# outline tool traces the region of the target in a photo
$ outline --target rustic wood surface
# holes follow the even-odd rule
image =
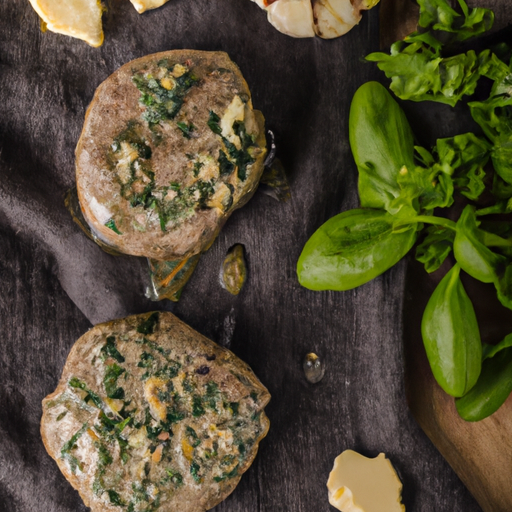
[[[0,326],[3,337],[0,366],[0,510],[11,512],[66,512],[87,510],[45,451],[38,433],[42,398],[55,388],[70,346],[94,323],[155,308],[172,309],[180,318],[210,338],[226,346],[251,365],[273,396],[268,411],[272,426],[256,460],[233,494],[214,510],[229,512],[321,512],[330,510],[325,484],[335,456],[348,447],[371,457],[386,451],[404,482],[403,500],[409,512],[478,512],[481,508],[414,420],[406,405],[402,353],[406,261],[362,288],[344,293],[315,293],[299,287],[294,268],[304,242],[322,222],[340,211],[357,206],[356,171],[348,145],[348,108],[353,93],[364,81],[383,78],[374,66],[360,62],[363,56],[379,47],[378,9],[371,11],[351,34],[333,41],[291,39],[273,30],[258,7],[247,0],[173,0],[162,8],[139,16],[128,2],[112,1],[104,17],[105,43],[99,50],[65,36],[40,32],[38,18],[26,0],[3,0],[0,5]],[[77,229],[63,206],[63,194],[74,184],[74,152],[87,106],[97,85],[118,67],[136,57],[175,47],[227,51],[241,68],[253,92],[253,104],[265,114],[268,124],[278,135],[280,155],[290,175],[292,199],[284,205],[260,193],[231,218],[210,251],[202,259],[177,306],[167,302],[155,304],[144,298],[145,262],[139,259],[106,255]],[[239,297],[231,296],[218,285],[218,271],[228,248],[235,243],[245,244],[249,267],[249,280]],[[307,384],[301,371],[302,358],[313,350],[325,360],[327,374],[318,385]]]

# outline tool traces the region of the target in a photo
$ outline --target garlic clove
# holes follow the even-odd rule
[[[316,0],[313,6],[313,10],[315,22],[315,31],[318,36],[327,39],[335,38],[345,34],[358,24],[362,16],[360,10],[354,7],[350,0]]]
[[[315,36],[313,13],[311,5],[311,0],[277,0],[266,7],[269,22],[279,31],[287,35],[298,38],[313,37]]]

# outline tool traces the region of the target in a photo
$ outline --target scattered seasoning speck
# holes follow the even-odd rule
[[[196,373],[200,375],[206,375],[209,373],[210,369],[208,366],[204,365],[196,369]]]

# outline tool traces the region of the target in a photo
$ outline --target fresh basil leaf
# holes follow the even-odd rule
[[[488,358],[494,357],[497,353],[507,348],[512,347],[512,333],[507,335],[504,339],[497,344],[496,345],[492,345],[484,343],[483,346],[483,350],[482,359],[484,360]]]
[[[368,82],[357,90],[351,103],[349,125],[349,135],[351,148],[359,173],[359,180],[358,184],[361,206],[372,208],[386,208],[391,200],[400,195],[400,188],[397,182],[397,176],[403,167],[411,170],[414,166],[414,147],[412,131],[403,111],[385,88],[377,82]]]
[[[503,306],[509,309],[512,309],[512,263],[509,263],[502,274],[498,278],[498,279],[495,283],[498,298]]]
[[[492,283],[496,282],[501,268],[505,267],[506,263],[506,258],[492,251],[484,242],[484,232],[478,229],[478,225],[474,207],[468,204],[463,211],[456,225],[456,234],[454,242],[454,254],[457,261],[463,270],[476,279],[485,283]]]
[[[314,290],[348,290],[364,284],[389,269],[405,256],[415,242],[417,225],[410,225],[407,229],[395,234],[393,230],[393,216],[382,210],[357,209],[344,212],[328,220],[313,234],[304,247],[297,265],[298,278],[302,286]]]
[[[456,407],[460,416],[467,421],[479,421],[489,416],[498,410],[508,397],[512,391],[512,346],[499,351],[495,355],[484,360],[480,376],[474,387],[464,396],[456,400]]]
[[[436,271],[443,263],[452,250],[455,233],[453,230],[445,228],[441,226],[429,226],[426,230],[426,235],[422,242],[416,247],[416,260],[424,264],[425,270],[429,273]]]
[[[463,287],[460,277],[460,266],[457,264],[448,272],[438,285],[430,298],[423,315],[421,327],[423,340],[427,355],[434,377],[443,390],[451,396],[460,397],[467,393],[475,384],[480,374],[482,362],[482,348],[478,324],[473,306]]]
[[[420,146],[416,146],[414,147],[415,151],[415,156],[417,161],[424,167],[430,167],[434,165],[435,164],[435,160],[433,156],[429,151],[424,148]]]

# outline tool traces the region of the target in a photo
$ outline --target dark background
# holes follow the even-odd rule
[[[272,426],[256,460],[233,494],[214,510],[229,512],[319,512],[331,510],[325,485],[335,457],[344,449],[354,449],[370,457],[385,451],[404,481],[403,501],[409,512],[476,512],[482,510],[412,418],[406,404],[403,380],[403,307],[406,261],[359,289],[342,293],[308,291],[298,285],[295,268],[302,246],[318,226],[334,214],[357,206],[356,171],[348,144],[348,110],[353,93],[365,81],[384,78],[374,65],[361,62],[365,55],[379,48],[378,8],[372,10],[349,35],[330,41],[315,39],[296,40],[278,33],[266,20],[266,14],[248,0],[173,0],[158,10],[139,15],[127,1],[112,1],[104,18],[105,44],[97,50],[76,39],[40,31],[38,17],[26,0],[0,1],[0,334],[0,510],[8,512],[64,512],[87,510],[45,451],[39,433],[42,398],[54,390],[71,345],[94,323],[157,308],[173,309],[177,316],[211,339],[226,346],[251,365],[273,396],[267,410]],[[290,176],[292,199],[282,204],[258,191],[248,205],[233,215],[209,252],[203,256],[179,303],[150,303],[144,296],[147,263],[142,259],[108,256],[80,232],[63,206],[64,193],[74,184],[74,150],[88,105],[98,84],[122,64],[145,54],[177,48],[227,51],[243,72],[253,92],[253,102],[277,134],[280,156]],[[245,244],[249,269],[248,282],[239,297],[230,296],[218,283],[219,269],[228,248],[235,243]],[[301,366],[304,355],[314,350],[326,363],[324,380],[314,386],[305,381]],[[440,126],[436,117],[413,123],[418,130]]]

